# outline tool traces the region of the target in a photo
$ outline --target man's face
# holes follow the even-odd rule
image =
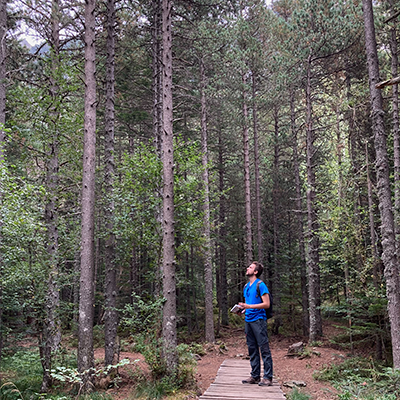
[[[246,276],[250,277],[256,275],[256,268],[255,264],[251,264],[247,269],[246,272]]]

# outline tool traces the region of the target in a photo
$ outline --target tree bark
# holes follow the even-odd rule
[[[106,132],[105,139],[105,168],[104,187],[107,200],[107,204],[104,211],[106,235],[105,244],[105,313],[104,318],[105,340],[105,365],[110,365],[113,363],[116,346],[118,316],[116,307],[117,293],[117,277],[115,265],[115,240],[113,219],[114,217],[114,202],[112,198],[114,187],[114,178],[115,174],[114,165],[114,151],[115,137],[114,139],[115,113],[114,105],[115,97],[115,75],[114,71],[115,55],[115,0],[107,0],[107,49],[106,72],[106,85],[105,128]]]
[[[79,307],[78,359],[78,369],[80,373],[85,373],[84,380],[84,391],[90,391],[91,376],[87,371],[94,366],[93,335],[94,281],[94,231],[95,173],[96,115],[96,91],[95,68],[95,0],[86,0],[85,11],[85,92],[84,105],[85,109],[84,126],[83,171],[82,181],[81,242],[80,290]]]
[[[219,258],[220,286],[220,296],[219,294],[221,313],[221,324],[226,326],[229,325],[228,308],[227,272],[227,260],[226,237],[226,210],[225,183],[224,153],[222,134],[221,127],[218,130],[218,161],[219,169],[218,167],[219,185],[219,234],[218,232],[219,239],[218,250]]]
[[[395,235],[397,250],[397,256],[399,259],[400,253],[400,248],[399,244],[400,236],[400,223],[399,219],[400,209],[400,144],[399,121],[399,112],[398,85],[396,84],[392,86],[392,123],[393,137],[394,167],[394,200],[395,198],[394,209]],[[393,77],[398,75],[398,55],[397,34],[396,25],[397,21],[395,21],[390,30],[391,36],[390,40],[391,62],[391,73]],[[395,12],[394,1],[390,0],[391,10],[393,15]]]
[[[162,115],[163,108],[162,107],[163,102],[162,93],[162,5],[161,0],[152,0],[153,23],[152,26],[152,55],[153,77],[152,81],[153,89],[153,136],[157,153],[161,155]]]
[[[281,284],[280,279],[279,244],[279,225],[278,221],[280,213],[279,200],[279,157],[280,153],[279,144],[279,121],[278,108],[274,106],[274,155],[273,180],[273,192],[272,196],[273,208],[273,260],[274,270],[273,275],[274,311],[275,309],[274,321],[272,329],[275,335],[279,334],[279,329],[282,324],[281,307],[281,301],[280,290]]]
[[[7,21],[7,0],[0,0],[0,163],[4,163],[5,139],[6,138],[4,129],[6,108],[6,86],[5,82],[6,76],[6,43]],[[2,360],[3,340],[3,304],[2,306],[3,298],[2,280],[3,270],[3,260],[0,254],[0,365]],[[0,188],[0,202],[2,205],[3,188]],[[3,222],[0,218],[0,229],[2,228]],[[0,241],[4,240],[0,232],[0,234]],[[1,378],[0,383],[1,385]]]
[[[49,271],[47,292],[46,299],[46,314],[44,322],[41,343],[41,351],[42,355],[41,359],[43,370],[43,377],[41,387],[41,392],[46,393],[52,384],[52,379],[50,374],[53,358],[59,347],[61,339],[61,329],[59,315],[59,308],[60,302],[58,281],[59,269],[58,261],[59,255],[58,212],[57,205],[59,158],[58,160],[59,144],[59,107],[57,104],[59,101],[59,92],[58,77],[60,64],[59,55],[60,47],[59,32],[59,4],[58,0],[52,0],[51,23],[51,62],[50,93],[52,104],[49,111],[50,125],[52,127],[51,138],[46,164],[46,185],[48,197],[45,209],[45,220],[47,228],[47,248],[49,259]]]
[[[212,262],[211,250],[210,227],[210,211],[209,188],[208,157],[208,142],[206,98],[205,91],[206,81],[204,65],[204,60],[200,59],[200,80],[201,102],[201,135],[202,157],[203,177],[204,199],[203,209],[204,215],[204,220],[203,224],[205,245],[204,248],[204,265],[205,287],[205,338],[207,342],[212,343],[216,342],[215,341],[213,307],[213,285]]]
[[[296,122],[294,98],[294,93],[291,89],[290,96],[290,105],[291,127],[293,142],[293,162],[295,182],[296,192],[296,211],[298,231],[298,241],[300,256],[300,274],[302,298],[301,300],[302,308],[302,321],[303,335],[308,337],[309,333],[308,289],[307,282],[307,271],[306,256],[304,232],[304,227],[303,208],[300,171],[300,165],[298,151],[298,142]]]
[[[312,342],[322,335],[322,322],[320,308],[321,303],[320,292],[319,248],[319,242],[318,233],[319,227],[315,205],[316,191],[315,187],[316,183],[315,168],[315,155],[316,151],[314,143],[315,139],[313,127],[312,108],[311,83],[311,53],[307,61],[306,101],[307,113],[306,121],[307,139],[307,148],[306,152],[307,162],[307,207],[308,229],[308,273],[309,295],[310,334],[308,339]]]
[[[6,138],[4,128],[6,116],[6,50],[6,43],[7,21],[7,0],[0,0],[0,162],[4,160],[4,147]]]
[[[377,184],[381,222],[382,243],[383,251],[382,258],[384,266],[384,274],[386,281],[386,293],[388,301],[388,311],[391,328],[392,350],[394,368],[400,369],[400,294],[399,271],[397,264],[393,210],[391,198],[391,194],[387,148],[384,123],[384,116],[381,92],[375,87],[379,80],[379,69],[372,2],[371,0],[363,0],[363,11],[365,34],[365,44],[368,68],[371,106],[372,129],[373,129],[376,158]]]
[[[245,89],[246,81],[244,73],[242,76],[243,92],[243,102],[242,106],[243,108],[243,145],[244,167],[244,176],[245,198],[245,217],[246,221],[245,244],[246,266],[249,266],[252,261],[253,256],[252,247],[252,231],[251,208],[251,200],[250,177],[249,145],[248,122],[248,115],[247,102]]]
[[[163,31],[162,26],[163,22],[162,11],[162,0],[152,0],[152,74],[153,104],[152,108],[153,126],[153,137],[155,149],[157,154],[161,160],[162,154],[163,117],[163,58]],[[162,296],[162,256],[161,251],[157,253],[158,257],[154,293],[156,297]],[[156,217],[160,224],[162,224],[162,211],[161,207],[156,212]],[[154,196],[160,197],[160,190],[158,187],[155,191]]]
[[[173,110],[172,87],[172,0],[163,0],[162,5],[162,29],[163,51],[163,78],[162,83],[163,97],[163,122],[162,145],[163,185],[163,216],[162,221],[163,243],[163,258],[162,262],[163,284],[163,295],[165,299],[163,310],[163,356],[166,363],[168,374],[175,375],[177,367],[177,359],[176,348],[177,344],[176,327],[176,292],[175,269],[174,200],[174,158],[173,135]]]
[[[374,286],[378,294],[379,287],[378,266],[380,261],[379,260],[378,251],[376,243],[375,227],[374,216],[374,211],[373,192],[372,183],[370,177],[370,170],[368,152],[368,142],[365,146],[366,160],[367,184],[368,192],[368,208],[369,218],[370,232],[371,246],[373,261],[373,278]]]
[[[254,143],[254,161],[255,183],[255,203],[257,227],[257,241],[258,261],[263,264],[263,235],[262,230],[261,207],[260,182],[260,170],[259,149],[258,126],[257,104],[256,97],[256,77],[254,71],[252,73],[252,86],[253,108],[253,121]]]

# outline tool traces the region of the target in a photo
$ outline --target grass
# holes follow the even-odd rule
[[[40,390],[43,372],[38,352],[27,349],[19,349],[13,355],[2,357],[1,371],[3,385],[0,388],[0,400],[77,400],[76,396],[59,390],[55,390],[51,393],[41,395]],[[79,396],[78,400],[111,400],[112,398],[108,395],[101,393],[94,392],[89,395]],[[60,361],[74,367],[74,362],[76,365],[75,357],[65,354],[60,356]]]
[[[377,363],[373,360],[359,357],[353,357],[338,365],[332,365],[321,371],[314,374],[314,378],[319,380],[331,382],[340,392],[338,400],[395,400],[400,398],[400,371],[389,368]]]
[[[3,384],[0,391],[0,400],[16,400],[20,398],[34,398],[35,396],[40,390],[42,378],[42,367],[40,361],[39,354],[29,350],[19,350],[11,356],[2,358],[2,364],[1,368],[3,379],[2,378]]]
[[[289,394],[288,392],[287,399],[290,400],[310,400],[311,398],[311,396],[305,393],[300,391],[296,388],[294,388]]]

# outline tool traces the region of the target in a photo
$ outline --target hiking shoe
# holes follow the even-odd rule
[[[272,379],[263,378],[259,381],[258,385],[261,386],[272,386]]]
[[[258,384],[260,382],[260,378],[255,378],[251,376],[248,379],[242,380],[243,385],[244,384]]]

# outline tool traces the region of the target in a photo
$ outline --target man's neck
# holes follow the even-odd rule
[[[256,275],[253,275],[249,277],[250,286],[257,278]]]

